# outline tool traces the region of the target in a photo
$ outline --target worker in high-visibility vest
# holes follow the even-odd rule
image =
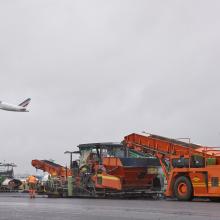
[[[37,178],[33,175],[32,175],[27,178],[27,182],[29,187],[29,192],[30,198],[35,198],[36,190]]]

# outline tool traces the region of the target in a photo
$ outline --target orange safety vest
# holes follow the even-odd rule
[[[34,176],[29,176],[28,179],[28,183],[34,183],[34,185],[37,181],[36,177]]]

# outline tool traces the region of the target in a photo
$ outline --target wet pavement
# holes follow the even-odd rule
[[[130,219],[134,220],[136,219],[155,220],[187,220],[220,220],[220,203],[202,202],[183,202],[159,200],[118,200],[84,199],[50,199],[41,197],[34,199],[30,199],[25,195],[14,195],[0,194],[0,220],[78,220],[121,220]]]

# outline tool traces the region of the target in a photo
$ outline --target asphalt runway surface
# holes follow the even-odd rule
[[[35,199],[29,199],[27,196],[19,195],[14,196],[5,194],[0,194],[0,220],[78,220],[122,220],[129,219],[136,220],[134,219],[157,220],[192,220],[220,220],[220,203],[204,202],[183,202],[159,200],[121,200],[87,199],[52,199],[39,197]]]

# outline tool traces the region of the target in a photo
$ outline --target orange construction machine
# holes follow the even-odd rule
[[[72,176],[72,172],[71,169],[68,168],[55,163],[47,160],[32,160],[32,166],[34,167],[50,174],[50,176],[48,179],[48,181],[44,181],[37,185],[37,193],[40,194],[47,194],[47,191],[49,191],[57,197],[58,196],[63,192],[63,188],[65,187],[67,180],[69,176]]]
[[[32,165],[37,168],[49,172],[50,174],[54,173],[59,176],[67,175],[68,177],[65,184],[62,183],[55,188],[53,184],[48,183],[46,188],[48,196],[63,196],[72,197],[76,196],[81,197],[81,196],[96,197],[141,197],[157,196],[162,194],[160,182],[158,177],[160,166],[158,159],[150,157],[146,160],[146,155],[130,150],[120,143],[91,143],[89,144],[82,144],[78,146],[79,150],[73,153],[79,154],[79,160],[75,161],[71,161],[70,169],[66,170],[58,165],[50,164],[52,162],[36,160],[32,161]],[[52,177],[49,181],[53,181]]]
[[[74,178],[80,177],[80,181],[78,181],[78,188],[83,188],[90,191],[92,190],[94,194],[99,195],[110,195],[114,194],[127,195],[142,195],[152,193],[156,193],[156,185],[154,184],[158,174],[158,169],[160,165],[158,160],[154,158],[148,158],[148,161],[144,158],[136,157],[131,157],[131,152],[120,143],[93,143],[91,144],[83,144],[78,146],[80,154],[79,171],[77,175],[72,175],[76,177]],[[157,185],[157,190],[160,191],[160,186]]]
[[[175,197],[179,200],[185,201],[190,200],[194,197],[208,197],[212,200],[220,200],[220,152],[219,148],[203,147],[203,146],[185,142],[156,135],[143,133],[141,134],[134,133],[124,137],[124,144],[129,148],[144,153],[151,154],[157,157],[159,160],[165,175],[168,183],[165,195],[169,197]]]
[[[67,168],[53,162],[46,160],[32,160],[32,166],[36,168],[37,169],[44,170],[42,171],[47,172],[52,176],[64,177],[65,178],[72,175],[72,174],[71,170]]]

